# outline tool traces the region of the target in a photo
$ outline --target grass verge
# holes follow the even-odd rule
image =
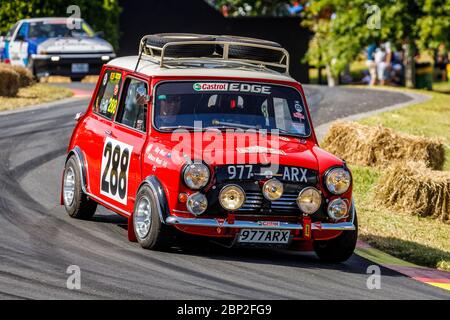
[[[450,224],[445,224],[436,220],[393,211],[377,205],[373,199],[375,185],[380,176],[380,169],[355,165],[351,165],[354,178],[354,195],[358,210],[358,217],[360,224],[360,238],[377,248],[397,257],[419,265],[450,271]],[[430,137],[443,137],[446,144],[446,161],[444,165],[444,170],[450,171],[450,95],[435,92],[415,90],[410,91],[424,93],[432,96],[429,101],[394,111],[383,113],[358,121],[363,124],[370,125],[382,124],[397,131]],[[402,91],[406,89],[391,89]]]
[[[65,98],[71,97],[73,94],[71,90],[65,88],[50,86],[46,84],[38,83],[28,87],[20,89],[16,97],[4,97],[0,96],[0,111],[11,110],[53,101]]]

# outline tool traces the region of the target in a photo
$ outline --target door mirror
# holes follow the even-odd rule
[[[74,119],[77,123],[79,120],[84,114],[83,112],[80,112],[76,113],[76,114],[74,118]]]
[[[95,36],[97,37],[104,38],[105,36],[105,35],[104,31],[97,31],[96,33],[95,31]]]

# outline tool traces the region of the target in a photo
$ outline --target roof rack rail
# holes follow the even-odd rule
[[[163,45],[163,47],[158,47],[147,44],[148,34],[141,39],[139,47],[139,55],[135,70],[137,71],[142,56],[150,57],[158,61],[161,67],[165,67],[167,66],[166,62],[177,60],[177,61],[190,60],[194,58],[199,58],[207,60],[214,60],[218,59],[251,64],[260,67],[274,67],[283,69],[285,74],[289,74],[289,63],[290,59],[288,51],[285,49],[261,44],[249,43],[234,41],[219,41],[215,40],[211,41],[196,41],[198,40],[169,42]],[[213,56],[203,57],[190,57],[176,58],[166,57],[166,50],[170,47],[188,45],[206,45],[204,44],[217,45],[223,45],[223,50],[222,54],[215,53]],[[282,56],[278,62],[268,62],[260,60],[255,60],[235,58],[229,57],[229,47],[234,45],[239,46],[243,46],[266,49],[281,52]]]

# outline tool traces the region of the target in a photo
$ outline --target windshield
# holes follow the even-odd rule
[[[197,121],[201,121],[201,128],[234,128],[264,130],[270,131],[276,129],[281,133],[302,136],[309,136],[310,128],[301,97],[298,91],[289,87],[274,85],[238,82],[165,82],[157,86],[155,95],[154,120],[155,127],[161,130],[172,130],[178,128],[190,128],[199,127]]]
[[[66,37],[93,37],[95,34],[89,25],[82,21],[78,21],[80,24],[80,28],[71,29],[67,25],[67,19],[58,20],[35,22],[30,22],[29,38],[43,38]]]

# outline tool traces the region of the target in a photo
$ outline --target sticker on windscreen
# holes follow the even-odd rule
[[[292,127],[294,130],[296,132],[300,134],[305,135],[306,133],[306,128],[304,123],[292,123]]]
[[[211,91],[216,92],[231,92],[252,93],[267,94],[267,95],[271,94],[271,87],[257,84],[237,83],[193,83],[193,89],[198,92],[207,92]]]

